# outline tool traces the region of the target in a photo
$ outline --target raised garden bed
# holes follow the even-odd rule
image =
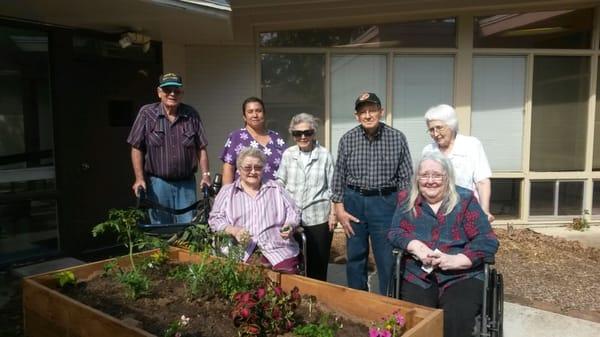
[[[156,336],[143,329],[145,325],[142,321],[125,317],[114,317],[75,300],[60,292],[54,272],[26,278],[23,282],[23,306],[25,335],[45,337],[60,336],[87,337]],[[281,287],[286,292],[290,292],[297,286],[301,295],[310,295],[315,296],[319,304],[339,314],[367,325],[372,322],[389,316],[398,310],[406,319],[406,332],[401,336],[412,337],[431,337],[442,336],[442,311],[369,293],[293,275],[283,275],[268,271],[268,277]],[[80,281],[92,280],[101,276],[107,260],[67,269]],[[202,256],[172,247],[169,252],[169,257],[172,262],[183,263],[198,263]],[[120,266],[126,267],[129,261],[124,257],[117,261]],[[137,257],[148,256],[151,252],[137,254]],[[224,319],[223,325],[232,324],[230,320]],[[155,311],[159,312],[165,309],[157,306]],[[184,303],[186,299],[180,299],[175,303]],[[198,336],[189,330],[189,336]],[[200,336],[210,336],[205,333]]]

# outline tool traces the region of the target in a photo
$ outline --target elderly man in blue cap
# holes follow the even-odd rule
[[[367,267],[370,237],[378,273],[380,294],[386,294],[393,264],[392,247],[387,240],[387,235],[395,209],[398,191],[408,187],[413,172],[411,158],[406,139],[403,133],[383,123],[384,111],[379,98],[373,93],[364,92],[355,101],[355,118],[360,124],[344,134],[339,141],[337,161],[334,172],[331,200],[334,204],[337,217],[347,236],[347,265],[346,269],[348,286],[360,290],[367,290]]]
[[[210,176],[208,158],[206,147],[207,141],[203,125],[197,111],[191,106],[181,103],[183,92],[183,84],[181,76],[173,73],[166,73],[160,76],[157,94],[160,101],[141,107],[127,140],[131,147],[131,156],[135,179],[132,187],[137,196],[139,187],[145,189],[149,199],[169,208],[178,209],[185,208],[196,201],[196,187],[195,174],[200,166],[202,178],[201,184],[210,185]],[[190,222],[193,217],[193,211],[174,216],[159,210],[151,209],[149,215],[152,223],[161,224],[183,223]]]

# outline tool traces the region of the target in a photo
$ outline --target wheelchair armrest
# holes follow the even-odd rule
[[[392,253],[394,256],[398,256],[398,255],[402,256],[403,255],[405,251],[403,249],[399,248],[393,248]]]

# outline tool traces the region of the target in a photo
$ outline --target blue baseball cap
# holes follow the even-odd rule
[[[174,73],[166,73],[162,75],[161,75],[159,79],[159,87],[173,86],[177,87],[181,87],[183,86],[182,81],[182,77]]]

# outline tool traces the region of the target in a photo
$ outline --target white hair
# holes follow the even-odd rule
[[[246,157],[249,157],[259,159],[260,164],[264,166],[266,163],[266,157],[264,153],[260,150],[256,148],[250,147],[245,147],[239,153],[236,161],[236,165],[238,169],[240,169],[242,164],[242,163]]]
[[[310,114],[306,113],[301,113],[292,117],[291,122],[290,120],[289,130],[290,134],[292,132],[295,126],[301,123],[306,123],[310,125],[310,127],[316,131],[318,127],[318,118],[317,118]]]
[[[434,106],[428,109],[424,116],[426,123],[434,120],[438,120],[444,123],[453,130],[455,134],[458,133],[458,121],[455,110],[452,106],[445,104],[439,104],[441,105]]]

